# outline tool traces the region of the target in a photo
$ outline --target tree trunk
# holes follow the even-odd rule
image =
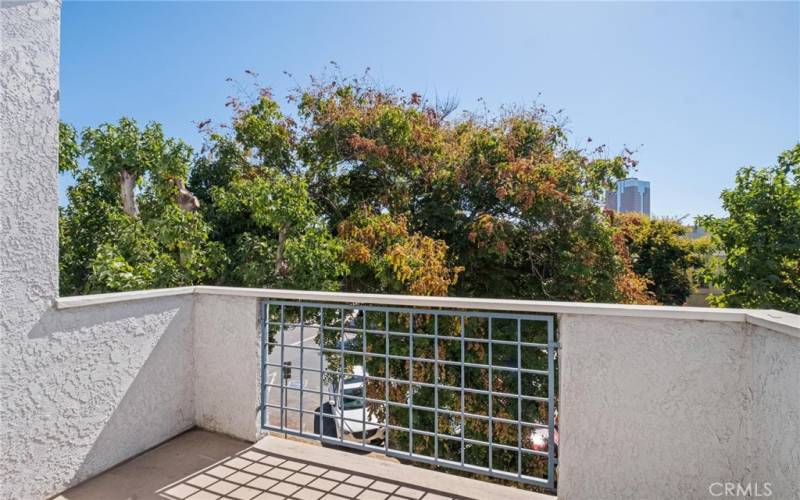
[[[288,228],[285,224],[279,229],[278,238],[278,244],[276,254],[276,261],[274,274],[278,277],[284,278],[288,273],[288,266],[284,259],[284,254]]]
[[[119,181],[121,198],[124,212],[128,215],[135,218],[139,217],[139,210],[134,191],[136,181],[136,177],[125,170],[121,171]]]
[[[185,187],[183,179],[178,179],[174,181],[178,188],[177,203],[182,210],[189,212],[199,209],[200,204],[198,198],[190,191]]]

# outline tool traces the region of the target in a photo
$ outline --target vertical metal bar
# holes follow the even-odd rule
[[[363,310],[362,323],[362,371],[363,371],[361,395],[362,401],[362,425],[361,429],[362,433],[362,447],[364,447],[366,443],[366,405],[367,387],[366,352],[367,348],[366,337],[366,316],[367,318],[366,310]]]
[[[522,364],[521,347],[521,319],[517,318],[517,323],[517,403],[517,407],[518,445],[517,454],[518,454],[517,474],[520,478],[522,474],[522,400],[521,396],[522,392],[521,373]]]
[[[439,416],[438,412],[439,406],[438,392],[439,388],[439,348],[439,338],[438,321],[439,315],[435,313],[434,318],[434,381],[434,415],[435,419],[434,424],[434,461],[438,462],[439,452],[438,448],[439,438],[439,429],[438,422]]]
[[[345,355],[344,351],[345,339],[345,318],[344,309],[343,306],[340,310],[341,325],[340,328],[340,367],[338,375],[337,389],[333,391],[338,399],[336,406],[337,406],[337,412],[340,416],[341,425],[340,426],[339,438],[340,442],[344,442],[345,425],[346,425],[344,413],[344,382],[345,364],[344,359]]]
[[[389,333],[390,329],[389,320],[389,313],[388,309],[385,313],[385,350],[384,354],[385,368],[384,386],[385,394],[384,437],[384,450],[388,455],[389,437],[389,407],[389,364],[390,342],[390,337]]]
[[[299,321],[300,325],[300,362],[299,395],[300,399],[299,406],[299,430],[302,435],[304,429],[303,424],[303,401],[304,397],[303,376],[303,368],[304,364],[303,360],[304,356],[304,307],[301,303],[300,308],[300,317]]]
[[[269,300],[262,302],[261,313],[261,380],[261,399],[260,420],[262,429],[266,427],[267,395],[267,361],[268,350],[267,346],[268,338],[267,334],[268,330],[268,322]]]
[[[412,311],[409,315],[409,359],[408,363],[409,371],[408,375],[409,379],[408,406],[408,442],[409,456],[413,455],[413,402],[414,396],[413,373],[413,361],[414,353],[413,340],[414,318],[414,314]]]
[[[281,349],[280,354],[281,364],[279,371],[281,394],[281,414],[280,429],[285,432],[286,428],[285,425],[287,419],[285,383],[285,380],[283,372],[284,368],[285,346],[284,336],[285,314],[285,306],[281,304],[280,317],[280,337]]]
[[[460,315],[460,321],[461,349],[460,354],[461,364],[460,368],[461,372],[460,411],[461,424],[460,435],[460,463],[463,468],[465,461],[465,390],[464,392],[465,384],[465,320],[464,315]]]
[[[488,316],[488,323],[488,398],[488,436],[489,448],[488,467],[491,472],[493,469],[493,386],[493,366],[492,343],[492,331],[493,325],[491,316]]]
[[[548,334],[548,433],[548,484],[552,488],[554,485],[554,465],[555,443],[554,414],[555,410],[554,405],[555,392],[554,381],[555,372],[554,357],[554,331],[553,318],[549,318],[547,322]]]
[[[320,442],[324,435],[324,425],[325,421],[323,415],[324,415],[323,406],[323,384],[324,386],[323,364],[325,356],[324,345],[325,347],[324,338],[324,309],[320,306],[320,311],[319,332],[320,340],[318,346],[319,350],[319,383],[319,398],[318,417],[319,427],[318,427]]]

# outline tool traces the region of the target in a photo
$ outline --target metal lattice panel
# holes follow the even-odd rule
[[[264,429],[315,439],[328,443],[379,452],[396,457],[554,488],[558,437],[556,411],[556,345],[553,316],[494,312],[279,301],[265,301],[262,305],[262,393],[261,424]]]

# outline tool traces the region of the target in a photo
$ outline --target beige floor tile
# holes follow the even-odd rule
[[[225,481],[224,480],[213,484],[206,488],[207,489],[215,493],[218,493],[224,495],[230,492],[238,487],[239,485]]]
[[[243,486],[228,494],[227,496],[238,500],[250,500],[261,493],[259,490],[245,486]]]
[[[200,474],[185,481],[185,483],[202,488],[204,488],[218,480],[218,478],[214,477],[204,474]]]
[[[226,479],[226,480],[240,485],[244,485],[248,483],[257,477],[256,475],[240,471],[230,475]]]
[[[258,461],[263,459],[266,455],[263,454],[252,450],[250,450],[238,455],[242,458],[253,461]]]
[[[424,491],[413,489],[408,487],[402,486],[394,493],[397,495],[401,495],[408,498],[415,499],[419,499],[423,497],[425,493]]]
[[[262,490],[267,490],[279,482],[276,480],[264,477],[258,477],[246,485],[250,487],[256,488]]]
[[[356,498],[359,493],[364,490],[363,488],[351,485],[345,484],[340,484],[332,490],[332,493],[344,496],[348,498]]]
[[[293,494],[293,497],[302,500],[317,500],[326,493],[320,491],[308,488],[303,488]]]
[[[187,498],[187,500],[216,500],[220,498],[220,496],[216,494],[206,491],[199,491]]]
[[[357,498],[360,500],[384,500],[388,497],[387,493],[380,492],[373,490],[364,490]]]
[[[343,481],[349,477],[349,474],[338,471],[331,470],[322,475],[324,477],[336,481]]]
[[[286,498],[282,495],[279,495],[267,492],[263,493],[262,493],[253,499],[254,500],[282,500]]]
[[[254,463],[249,466],[244,468],[243,471],[254,474],[258,475],[262,475],[271,469],[273,467],[259,463]]]
[[[288,469],[296,471],[302,469],[306,464],[299,462],[288,460],[286,461],[280,465],[281,468]]]
[[[285,481],[301,485],[306,485],[310,482],[316,478],[313,476],[299,472],[286,478]]]
[[[230,475],[237,471],[236,470],[223,465],[219,465],[205,472],[208,474],[220,478],[225,478]]]
[[[312,475],[319,476],[323,474],[328,471],[328,469],[321,467],[313,465],[308,465],[301,470],[303,473]]]
[[[264,476],[267,477],[278,480],[282,480],[289,476],[293,474],[293,472],[289,470],[281,469],[276,467],[265,473]]]
[[[252,464],[254,462],[237,457],[232,459],[225,462],[224,463],[225,466],[230,467],[236,469],[242,469]]]
[[[397,489],[399,485],[382,481],[376,481],[370,485],[370,489],[379,491],[387,493],[392,493]]]
[[[264,463],[268,465],[276,466],[281,464],[286,460],[284,459],[268,455],[266,456],[259,461],[262,463]]]
[[[353,475],[348,478],[345,482],[352,485],[364,487],[368,487],[374,480],[373,479],[361,476]]]
[[[326,479],[319,478],[307,485],[324,491],[329,491],[335,487],[339,483]]]
[[[296,485],[290,483],[280,482],[268,490],[272,493],[283,494],[281,495],[289,496],[300,489],[300,487]]]
[[[167,494],[180,499],[184,499],[188,497],[192,494],[198,491],[198,488],[185,484],[179,484],[164,492]]]

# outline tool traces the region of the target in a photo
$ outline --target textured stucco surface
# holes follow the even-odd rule
[[[59,31],[60,3],[40,1],[0,2],[0,223],[0,424],[0,498],[34,499],[46,497],[166,439],[192,425],[193,409],[191,327],[192,297],[84,308],[73,311],[55,311],[52,306],[58,290],[57,167]]]
[[[798,459],[798,338],[770,331],[753,334],[748,324],[678,320],[658,320],[562,315],[558,321],[561,341],[559,499],[711,498],[708,485],[717,482],[751,483],[771,481],[778,498],[796,498]]]
[[[751,386],[753,399],[751,464],[753,481],[772,483],[775,498],[800,500],[800,338],[777,334],[766,328],[752,326],[750,340],[752,352],[753,377]]]
[[[258,298],[201,295],[195,297],[194,322],[195,389],[195,420],[198,425],[206,429],[224,433],[245,440],[254,441],[259,437],[258,412],[260,401],[259,385],[260,375],[260,335],[258,325]]]
[[[76,311],[47,311],[24,336],[20,357],[8,360],[4,367],[3,454],[0,460],[0,474],[3,478],[4,498],[42,498],[63,490],[193,426],[192,336],[191,329],[192,300],[189,296],[139,303],[89,307]]]

